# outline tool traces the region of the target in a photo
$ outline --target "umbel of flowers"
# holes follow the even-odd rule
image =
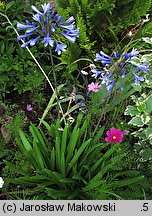
[[[63,17],[58,14],[52,6],[51,6],[49,2],[48,4],[44,3],[44,5],[41,5],[42,9],[40,12],[35,6],[31,6],[32,9],[35,13],[32,18],[34,20],[31,22],[27,20],[26,19],[26,24],[17,23],[17,28],[26,32],[22,35],[18,36],[18,40],[25,39],[26,41],[22,46],[23,48],[29,45],[33,46],[39,41],[44,44],[44,47],[48,46],[55,47],[55,52],[57,52],[59,56],[63,50],[64,52],[67,46],[66,45],[62,43],[62,37],[64,37],[71,42],[74,43],[77,37],[78,37],[79,29],[80,28],[76,28],[75,21],[74,17],[72,16],[68,19],[62,22],[63,18]]]
[[[101,81],[101,84],[106,84],[106,89],[110,92],[113,88],[115,84],[118,79],[120,80],[120,90],[123,91],[124,87],[124,85],[123,80],[126,75],[128,70],[131,72],[135,79],[135,83],[139,85],[140,81],[144,81],[144,76],[140,76],[139,73],[142,72],[147,73],[149,69],[149,65],[146,63],[141,64],[139,63],[140,62],[136,63],[136,60],[140,60],[136,57],[140,54],[139,53],[134,47],[130,53],[124,52],[120,57],[118,51],[114,51],[114,57],[112,57],[101,51],[98,53],[96,55],[95,61],[100,61],[103,67],[103,70],[96,70],[96,68],[92,69],[92,77],[97,78],[98,76]]]

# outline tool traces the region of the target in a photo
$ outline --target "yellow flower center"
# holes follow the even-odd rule
[[[116,140],[116,136],[111,137],[115,140]]]

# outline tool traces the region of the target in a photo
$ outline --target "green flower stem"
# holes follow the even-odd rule
[[[59,96],[57,87],[57,83],[56,74],[54,68],[55,68],[53,58],[52,51],[50,47],[49,48],[50,57],[51,61],[53,74],[55,85],[55,93],[57,101],[57,105],[60,110],[60,105],[58,96]],[[62,109],[61,113],[62,111],[62,116],[64,116],[63,111]],[[59,118],[60,116],[60,112],[58,112]]]
[[[97,124],[93,133],[93,137],[94,137],[97,131],[101,121],[105,113],[104,114],[105,109],[106,111],[107,105],[111,97],[113,90],[112,90],[109,95],[107,99],[106,103],[103,109],[102,108],[102,112]]]
[[[45,77],[49,84],[53,92],[54,94],[55,92],[55,96],[57,100],[59,108],[62,114],[65,125],[66,123],[66,122],[62,108],[60,103],[58,99],[58,97],[56,93],[57,92],[54,88],[48,77],[43,69],[33,54],[27,46],[26,48],[27,50],[37,65]],[[6,18],[8,22],[13,29],[17,35],[18,37],[19,35],[17,31],[9,19],[8,16],[0,12],[0,15]],[[23,42],[25,41],[21,40],[23,44],[25,43]]]

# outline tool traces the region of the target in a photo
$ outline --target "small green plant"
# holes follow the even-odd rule
[[[141,94],[141,96],[140,97],[134,96],[136,95],[131,96],[132,99],[135,104],[136,105],[128,105],[125,111],[125,115],[127,115],[131,116],[131,120],[127,123],[129,124],[139,128],[139,129],[135,131],[132,133],[134,136],[139,138],[138,143],[136,143],[136,149],[140,156],[142,161],[152,160],[152,150],[151,146],[152,142],[152,114],[151,116],[152,108],[151,106],[152,102],[152,92],[150,91],[148,95],[145,93]]]
[[[29,162],[31,166],[31,171],[24,170],[20,167],[16,166],[9,162],[5,161],[6,165],[16,173],[20,174],[21,177],[13,179],[7,179],[8,183],[21,184],[29,187],[26,193],[36,195],[40,199],[89,199],[93,198],[92,192],[98,191],[100,199],[113,198],[120,198],[119,195],[114,193],[114,191],[138,182],[143,179],[143,176],[138,176],[138,173],[130,170],[113,172],[112,169],[114,165],[116,165],[121,157],[121,149],[120,144],[115,143],[112,147],[110,143],[104,143],[100,142],[100,138],[104,130],[103,126],[94,137],[91,136],[92,132],[89,126],[91,118],[88,114],[85,121],[82,114],[78,115],[74,128],[69,124],[62,128],[58,119],[55,124],[50,125],[42,119],[41,121],[47,131],[46,135],[41,128],[37,128],[35,125],[31,124],[30,129],[31,135],[26,134],[20,129],[20,139],[17,138],[16,141],[22,152]]]

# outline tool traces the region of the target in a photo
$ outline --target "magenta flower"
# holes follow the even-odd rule
[[[29,111],[33,111],[31,110],[33,109],[31,104],[27,104],[26,108],[28,112]]]
[[[1,130],[2,135],[5,139],[8,135],[8,132],[4,130]]]
[[[106,136],[105,141],[112,143],[117,143],[115,142],[120,143],[122,142],[122,137],[123,139],[124,133],[119,129],[117,129],[113,127],[114,128],[112,128],[108,131],[106,132],[107,138]]]
[[[99,90],[100,87],[101,89],[101,85],[100,84],[96,82],[97,83],[92,82],[92,83],[88,85],[88,91],[91,92],[89,91],[98,92]]]

